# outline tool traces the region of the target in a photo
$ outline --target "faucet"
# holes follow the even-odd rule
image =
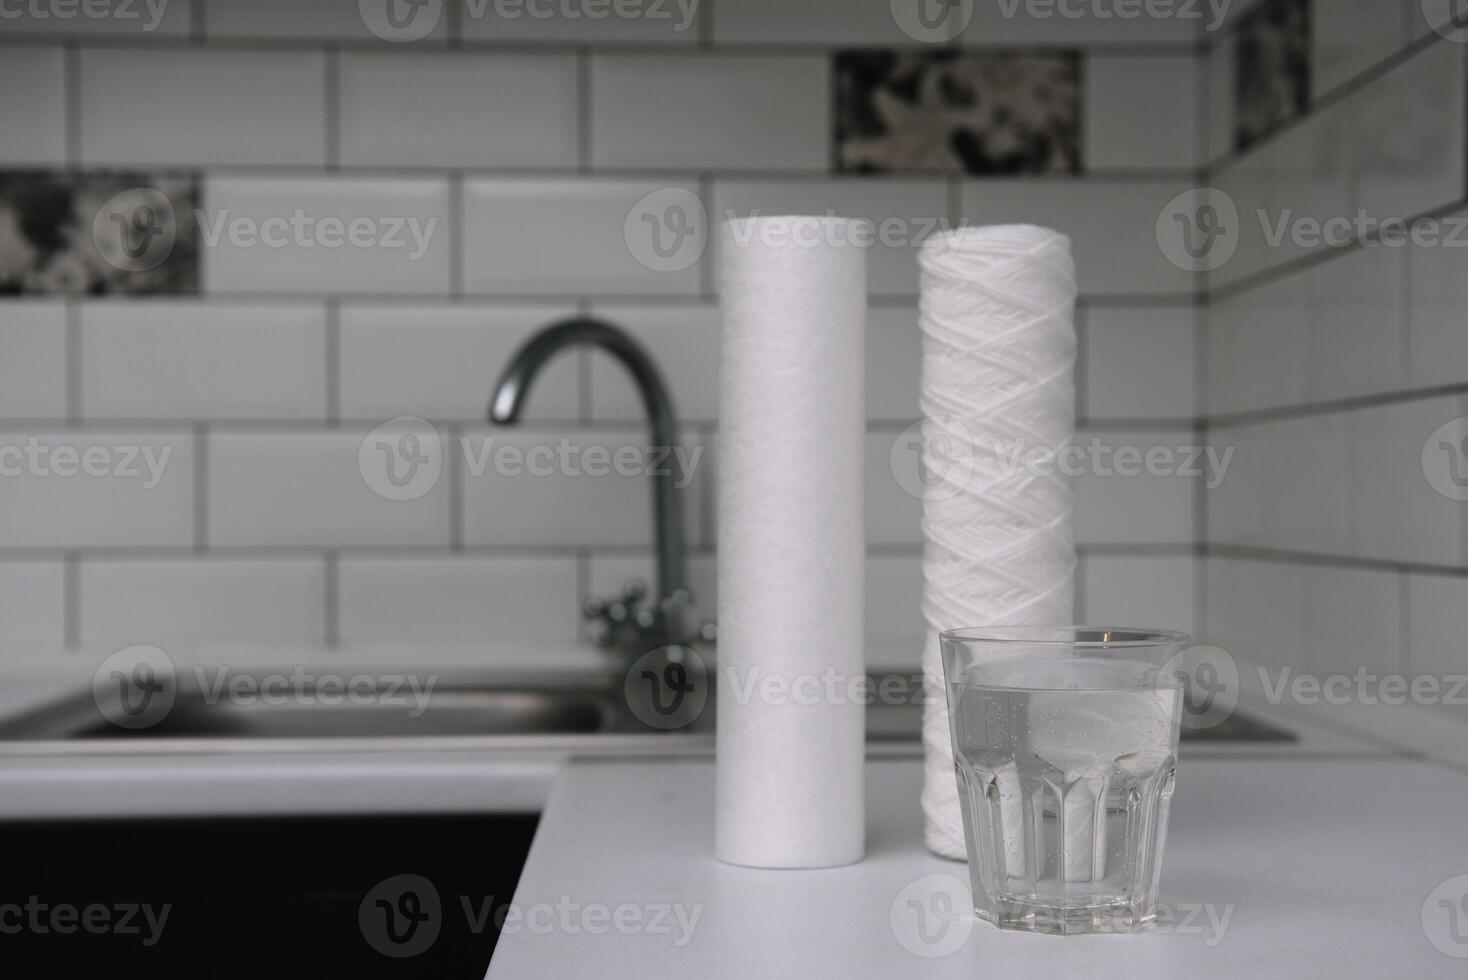
[[[652,474],[657,589],[650,609],[637,608],[646,595],[646,586],[637,581],[628,582],[620,600],[587,599],[583,613],[599,624],[592,637],[599,646],[621,645],[636,655],[660,646],[682,644],[691,639],[688,625],[693,599],[687,588],[683,556],[681,503],[678,490],[677,421],[672,399],[651,357],[631,335],[610,323],[587,316],[578,316],[543,327],[518,349],[502,373],[489,406],[489,421],[507,426],[520,420],[531,384],[546,362],[563,349],[579,345],[592,345],[607,351],[628,370],[639,392],[649,420],[651,447],[667,451],[666,463]],[[712,640],[712,626],[703,627],[702,637]]]

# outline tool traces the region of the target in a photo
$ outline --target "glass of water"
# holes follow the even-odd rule
[[[1190,643],[1187,634],[1152,630],[1081,627],[999,627],[946,631],[941,640],[954,757],[976,915],[1004,929],[1061,934],[1135,931],[1155,917],[1170,802],[1173,794],[1185,678],[1180,655]]]

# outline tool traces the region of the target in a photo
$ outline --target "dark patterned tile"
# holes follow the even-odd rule
[[[978,175],[1013,174],[1072,174],[1080,171],[1079,54],[1072,52],[1042,53],[860,50],[839,52],[834,59],[836,103],[835,167],[842,172],[960,172]]]
[[[197,180],[191,176],[115,172],[91,173],[32,171],[0,171],[0,294],[102,295],[107,294],[188,294],[198,292],[198,258],[195,213],[198,197]]]
[[[1265,0],[1240,20],[1234,52],[1234,140],[1236,149],[1244,149],[1272,130],[1305,111],[1309,106],[1311,67],[1311,0]]]

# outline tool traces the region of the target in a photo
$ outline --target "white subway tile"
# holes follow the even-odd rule
[[[1196,310],[1191,305],[1159,307],[1087,306],[1082,316],[1085,358],[1085,414],[1092,418],[1191,418],[1199,409],[1195,363],[1196,335]]]
[[[1208,444],[1218,459],[1231,452],[1224,478],[1211,487],[1205,487],[1206,501],[1207,540],[1221,544],[1267,546],[1272,543],[1271,498],[1274,429],[1266,425],[1216,428],[1208,433]]]
[[[66,417],[66,311],[61,301],[0,299],[0,417],[12,419],[61,419]]]
[[[517,545],[547,547],[646,545],[652,541],[652,481],[645,470],[669,465],[668,460],[646,454],[646,434],[640,429],[583,431],[542,429],[531,432],[508,429],[475,428],[468,430],[454,460],[463,472],[464,534],[469,545]],[[712,451],[686,432],[681,438],[685,464],[680,480],[686,542],[698,544],[704,514],[699,484],[711,478]]]
[[[110,430],[11,430],[0,435],[0,485],[4,486],[5,504],[0,510],[0,547],[162,546],[192,544],[194,443],[190,434]]]
[[[1269,197],[1274,143],[1270,142],[1252,150],[1247,156],[1231,158],[1211,171],[1211,183],[1231,200],[1239,216],[1232,254],[1203,252],[1205,258],[1213,257],[1212,268],[1203,275],[1211,289],[1267,268],[1275,260],[1264,233],[1270,226],[1267,219],[1270,207]],[[1223,221],[1216,223],[1219,235],[1212,240],[1214,248],[1228,249],[1230,241],[1223,233]],[[1194,236],[1194,245],[1205,246],[1211,240]],[[1195,222],[1186,230],[1193,235],[1197,227]]]
[[[1282,421],[1270,426],[1270,446],[1273,456],[1269,474],[1270,546],[1313,553],[1348,554],[1353,552],[1351,416],[1339,413]],[[1217,434],[1226,440],[1228,429]]]
[[[45,560],[0,563],[0,634],[6,643],[59,645],[65,641],[65,578],[62,561]]]
[[[1198,59],[1188,55],[1147,56],[1132,54],[1118,56],[1091,54],[1085,64],[1085,138],[1083,160],[1087,169],[1135,168],[1157,169],[1194,167],[1198,161]]]
[[[651,232],[640,222],[644,216],[658,220],[665,207],[692,207],[697,194],[696,182],[590,178],[485,178],[464,182],[465,287],[469,292],[531,295],[640,294],[696,295],[701,291],[700,269],[708,228],[689,215],[695,229],[691,237],[673,240],[674,269],[657,264],[641,236]]]
[[[501,42],[535,41],[540,42],[606,44],[629,43],[694,44],[700,39],[700,19],[709,5],[705,0],[644,0],[614,4],[591,0],[445,0],[460,3],[461,34],[466,40]]]
[[[187,34],[191,26],[191,4],[186,0],[137,0],[129,3],[122,0],[89,3],[56,1],[5,4],[1,25],[5,33],[19,35],[54,34],[73,36],[130,36],[135,38],[170,37]]]
[[[1316,0],[1312,13],[1311,92],[1313,98],[1318,98],[1343,83],[1353,79],[1402,47],[1407,26],[1403,13],[1404,4],[1420,5],[1420,0]]]
[[[374,490],[368,480],[385,487],[386,457],[373,453],[369,430],[364,428],[336,431],[304,432],[211,432],[207,453],[208,541],[211,546],[288,546],[448,545],[450,532],[449,491],[452,446],[446,432],[418,446],[417,452],[442,462],[438,477],[429,483],[425,470],[423,494],[409,499],[391,499]],[[395,444],[391,446],[400,476],[404,462]]]
[[[680,421],[715,421],[718,416],[718,394],[720,351],[719,312],[713,304],[623,306],[610,304],[593,306],[593,315],[627,330],[651,355],[669,389]],[[608,354],[592,348],[590,384],[592,415],[596,421],[643,421],[648,415],[626,369]]]
[[[1200,478],[1173,472],[1185,468],[1188,445],[1199,441],[1190,433],[1092,431],[1077,434],[1076,443],[1087,450],[1086,472],[1074,480],[1076,498],[1075,537],[1078,544],[1146,544],[1191,543],[1194,538],[1194,495]],[[1172,452],[1172,463],[1155,468],[1169,471],[1164,475],[1154,475],[1144,462],[1153,448]],[[1095,438],[1108,453],[1096,454],[1097,465],[1091,466],[1089,448]],[[1137,458],[1117,460],[1118,450]],[[1204,460],[1194,458],[1193,467],[1204,467]],[[1124,475],[1117,470],[1137,471],[1137,475]]]
[[[216,164],[324,164],[326,156],[325,60],[315,52],[148,49],[82,49],[80,56],[80,155],[87,164],[161,165]]]
[[[912,421],[920,417],[919,397],[921,385],[922,339],[916,306],[869,305],[867,312],[866,347],[866,391],[867,415],[869,419]]]
[[[1463,640],[1468,634],[1468,577],[1415,574],[1408,576],[1409,672],[1415,676],[1425,675],[1439,677],[1468,674],[1468,647]]]
[[[496,380],[519,346],[541,327],[574,315],[574,306],[409,305],[347,303],[340,308],[341,410],[343,418],[379,421],[400,416],[415,416],[430,419],[483,421]],[[578,416],[578,352],[566,351],[548,363],[536,379],[523,416],[529,420],[575,420]]]
[[[1176,196],[1188,189],[1184,184],[1122,181],[1016,179],[1002,178],[965,182],[963,189],[963,216],[972,224],[1027,222],[1051,227],[1071,237],[1080,293],[1094,295],[1127,294],[1189,294],[1194,287],[1194,276],[1169,262],[1158,245],[1156,228],[1158,217]]]
[[[826,169],[829,163],[830,115],[828,59],[818,56],[702,55],[594,56],[591,61],[591,153],[594,166],[720,169]]]
[[[46,164],[55,166],[66,162],[64,54],[61,47],[0,47],[0,131],[6,134],[0,145],[0,165]]]
[[[1372,247],[1336,256],[1309,271],[1313,292],[1311,311],[1311,399],[1330,400],[1382,393],[1400,388],[1403,379],[1402,360],[1401,294],[1403,249],[1395,247]]]
[[[715,181],[713,196],[713,225],[733,216],[834,213],[841,216],[866,218],[874,224],[878,243],[869,248],[867,276],[868,293],[875,296],[915,296],[918,291],[917,254],[923,239],[947,223],[947,193],[944,181],[928,179],[884,179],[879,181],[859,176],[817,180],[773,181]]]
[[[888,431],[867,434],[865,442],[865,528],[868,545],[919,545],[924,541],[921,529],[922,500],[904,488],[918,486],[918,452],[899,445],[899,440],[906,442],[903,433]],[[900,472],[894,472],[894,467],[901,467]]]
[[[423,642],[473,643],[488,640],[528,640],[574,642],[578,631],[577,561],[573,558],[470,558],[382,559],[344,559],[339,563],[340,612],[340,639],[346,643],[392,640]]]
[[[1283,131],[1267,148],[1269,178],[1266,215],[1240,213],[1243,223],[1257,226],[1264,240],[1264,264],[1271,267],[1322,249],[1312,233],[1311,219],[1321,224],[1322,233],[1328,229],[1332,238],[1324,244],[1338,246],[1354,237],[1352,230],[1342,224],[1354,214],[1351,205],[1354,151],[1346,110],[1337,104]]]
[[[1468,107],[1465,103],[1465,60],[1463,46],[1438,42],[1425,48],[1351,98],[1354,112],[1353,144],[1357,160],[1358,206],[1375,219],[1410,217],[1459,200],[1463,197]]]
[[[134,643],[165,644],[182,641],[321,642],[325,636],[325,572],[322,560],[252,560],[200,558],[175,560],[86,560],[80,566],[80,632],[82,643]]]
[[[867,557],[865,583],[865,631],[868,669],[895,668],[918,669],[926,637],[926,623],[922,606],[924,582],[921,556],[882,555]]]
[[[587,596],[577,597],[582,599],[590,597],[613,599],[621,597],[627,584],[635,580],[642,582],[651,594],[657,589],[655,561],[650,553],[633,555],[597,553],[592,555],[588,563]],[[697,617],[701,622],[717,619],[717,561],[715,556],[708,554],[685,555],[685,582],[695,601]]]
[[[1352,674],[1362,666],[1378,674],[1401,672],[1403,661],[1399,629],[1401,620],[1399,576],[1393,572],[1311,566],[1304,571],[1310,642],[1309,663],[1311,670],[1323,677],[1335,674]]]
[[[398,6],[392,13],[398,16],[407,15],[407,19],[397,31],[389,19],[388,0],[254,0],[242,4],[238,0],[203,0],[205,30],[210,37],[295,38],[333,40],[408,42],[414,40],[426,44],[443,41],[447,36],[447,8],[450,1]]]
[[[448,181],[441,179],[347,177],[326,175],[309,177],[207,177],[204,183],[204,206],[198,235],[206,292],[347,293],[448,293],[450,281],[451,222]]]
[[[1194,560],[1189,556],[1113,556],[1091,555],[1081,562],[1082,587],[1080,591],[1084,598],[1083,622],[1099,625],[1169,629],[1192,633],[1196,630]]]
[[[270,419],[323,419],[325,410],[325,309],[322,305],[208,303],[199,301],[131,300],[87,303],[80,308],[83,413],[87,418]]]
[[[394,51],[378,53],[344,53],[340,60],[340,159],[344,165],[471,167],[575,167],[577,160],[577,65],[572,55],[407,54]]]
[[[1358,433],[1355,459],[1356,539],[1362,557],[1457,566],[1462,557],[1465,503],[1445,498],[1433,488],[1424,469],[1424,462],[1441,461],[1443,465],[1460,465],[1461,459],[1447,459],[1423,450],[1428,440],[1441,425],[1466,414],[1457,398],[1444,397],[1361,410],[1354,415]]]
[[[1212,558],[1205,563],[1205,593],[1206,621],[1201,639],[1204,643],[1221,646],[1230,654],[1245,661],[1241,666],[1305,669],[1307,664],[1309,633],[1305,567],[1297,564]]]
[[[1468,214],[1460,213],[1444,221],[1444,227],[1463,247],[1448,247],[1444,244],[1411,248],[1407,260],[1410,264],[1408,387],[1421,387],[1461,383],[1468,375]]]
[[[1307,275],[1296,274],[1211,304],[1207,313],[1205,368],[1207,410],[1212,414],[1247,411],[1302,404],[1308,400],[1310,293]]]

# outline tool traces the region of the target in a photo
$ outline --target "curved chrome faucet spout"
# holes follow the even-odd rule
[[[589,317],[577,317],[555,323],[537,332],[514,354],[498,381],[489,408],[489,421],[504,426],[519,421],[532,383],[546,362],[563,349],[579,345],[592,345],[607,351],[629,371],[639,392],[649,420],[651,449],[663,459],[650,471],[653,481],[653,516],[656,541],[657,599],[687,598],[683,564],[682,521],[678,486],[681,466],[677,446],[677,421],[672,399],[651,357],[633,337],[611,324]]]

